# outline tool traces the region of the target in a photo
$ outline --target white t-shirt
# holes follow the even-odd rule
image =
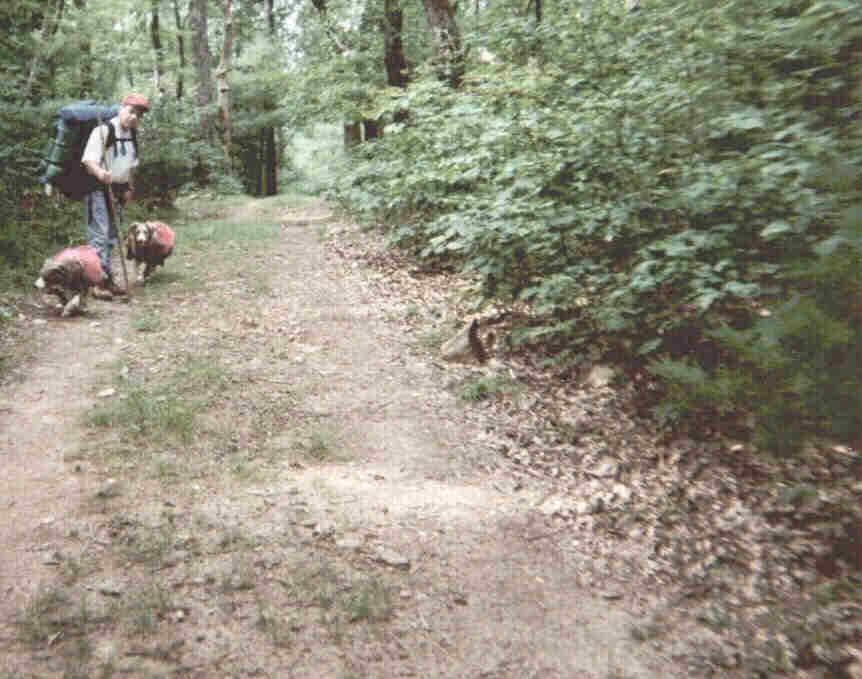
[[[108,134],[107,124],[95,127],[88,140],[81,161],[94,161],[112,173],[112,184],[128,183],[130,176],[130,170],[139,164],[134,144],[132,142],[132,133],[130,129],[121,127],[118,116],[111,120],[116,132],[116,140],[113,146],[108,149],[103,162],[103,147]]]

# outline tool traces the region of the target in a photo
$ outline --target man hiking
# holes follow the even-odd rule
[[[121,217],[123,206],[134,197],[134,172],[139,164],[135,132],[142,117],[150,108],[148,99],[140,94],[129,94],[122,100],[120,110],[114,118],[95,128],[89,136],[81,161],[89,174],[100,183],[84,196],[86,234],[89,244],[98,251],[104,277],[102,284],[94,289],[93,294],[96,298],[111,299],[114,295],[126,295],[126,290],[117,284],[112,276],[111,259],[112,246],[118,243],[116,220]],[[107,192],[109,185],[116,200],[113,206]],[[114,215],[114,206],[120,214]]]

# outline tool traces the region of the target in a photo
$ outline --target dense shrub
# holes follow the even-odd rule
[[[40,123],[40,110],[27,107],[2,107],[0,111],[0,135],[7,141],[0,150],[0,287],[32,284],[44,260],[58,246],[72,242],[80,228],[82,216],[79,210],[71,215],[59,207],[56,201],[45,196],[38,182],[38,167],[41,150],[40,142],[44,142],[43,127]]]
[[[772,308],[771,322],[793,336],[791,316],[823,310],[805,273],[832,263],[814,262],[816,245],[834,234],[840,216],[859,187],[854,178],[842,185],[828,180],[837,175],[855,176],[861,161],[858,89],[862,18],[856,4],[843,2],[673,2],[656,0],[637,12],[625,13],[621,3],[598,3],[590,14],[560,10],[537,25],[521,19],[501,18],[480,44],[498,57],[495,64],[475,64],[461,89],[455,92],[430,76],[380,102],[380,111],[410,110],[409,123],[388,125],[385,138],[363,150],[336,196],[371,219],[392,223],[391,238],[426,257],[452,261],[479,275],[481,300],[527,301],[547,322],[522,333],[521,339],[554,345],[562,357],[580,355],[585,342],[627,352],[645,361],[655,358],[686,359],[707,377],[744,364],[752,375],[772,369],[729,339],[731,332],[765,333],[764,325],[752,328],[763,305]],[[727,398],[740,398],[743,389],[726,386]]]
[[[828,432],[844,440],[862,444],[862,278],[862,209],[849,210],[843,231],[821,246],[819,259],[787,274],[795,290],[793,296],[745,331],[724,327],[710,334],[726,354],[725,360],[710,372],[688,360],[661,360],[652,365],[652,372],[668,381],[669,397],[660,411],[668,413],[715,411],[718,416],[746,411],[756,416],[756,438],[767,447],[784,452],[797,451],[807,439]]]

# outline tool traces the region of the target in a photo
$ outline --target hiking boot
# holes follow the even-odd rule
[[[111,291],[103,285],[100,285],[93,288],[91,293],[94,298],[102,300],[113,300],[113,295]]]
[[[112,280],[106,281],[106,288],[109,293],[113,296],[123,296],[127,294],[126,290],[121,286],[117,284]]]

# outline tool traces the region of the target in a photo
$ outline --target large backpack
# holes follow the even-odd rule
[[[99,181],[87,172],[81,161],[85,147],[91,133],[98,125],[100,121],[109,123],[106,141],[106,148],[112,148],[116,139],[116,131],[109,121],[119,113],[119,105],[108,106],[89,100],[71,103],[59,109],[54,122],[55,134],[44,155],[40,164],[40,182],[57,188],[65,196],[74,200],[80,200],[88,193],[101,187]],[[132,142],[137,156],[137,141],[136,130],[132,129]]]

